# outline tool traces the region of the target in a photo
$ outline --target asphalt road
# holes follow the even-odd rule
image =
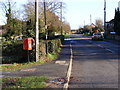
[[[114,88],[118,88],[118,53],[120,53],[119,49],[120,47],[119,45],[112,43],[104,41],[92,41],[91,38],[83,35],[78,34],[75,34],[71,35],[71,40],[73,55],[73,64],[72,71],[71,80],[69,84],[69,88],[81,88],[80,90],[82,90],[82,88]]]

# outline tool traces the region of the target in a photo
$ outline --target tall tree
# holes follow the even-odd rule
[[[100,28],[104,27],[103,26],[103,21],[100,19],[96,19],[95,24]]]
[[[65,34],[70,33],[71,30],[70,25],[69,23],[65,22],[64,21],[63,28]]]
[[[1,2],[1,5],[6,17],[7,17],[7,24],[5,25],[6,31],[7,29],[6,38],[8,40],[12,38],[10,37],[14,35],[14,32],[15,34],[13,27],[14,29],[14,25],[15,23],[14,22],[12,9],[15,3],[16,2],[13,2],[9,0],[6,2]]]
[[[105,31],[103,29],[103,23],[102,19],[96,19],[96,23],[95,21],[96,25],[97,28],[98,26],[99,32]]]
[[[116,10],[115,8],[115,12],[114,23],[114,30],[118,36],[119,34],[120,36],[120,12],[118,7]]]
[[[62,22],[63,25],[64,23],[60,20],[60,16],[56,13],[60,13],[60,7],[61,9],[60,2],[48,2],[47,0],[46,5],[46,17],[47,17],[46,19],[48,28],[47,29],[49,35],[51,34],[52,36],[55,32],[60,33],[60,23]],[[35,7],[33,2],[29,2],[29,3],[24,5],[24,9],[27,23],[27,31],[26,29],[27,36],[31,36],[30,33],[35,31],[34,28],[35,23],[34,20],[35,16],[34,18],[35,14],[34,16]],[[39,12],[39,25],[40,33],[45,33],[45,29],[44,26],[45,28],[44,19],[44,12],[43,7],[44,9],[43,4],[43,2],[39,2],[39,9],[40,7]]]

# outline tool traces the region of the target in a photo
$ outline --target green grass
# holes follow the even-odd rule
[[[46,87],[46,80],[48,80],[48,77],[3,77],[2,80],[2,87],[5,88],[42,88]]]
[[[91,36],[92,36],[92,34],[86,34],[84,35]]]
[[[65,38],[69,38],[70,36],[71,35],[67,34],[66,33]]]
[[[59,55],[54,53],[50,54],[51,53],[47,54],[47,57],[43,60],[39,60],[38,62],[34,62],[22,63],[16,63],[8,65],[1,65],[0,70],[7,71],[13,71],[25,68],[30,67],[36,65],[40,65],[44,63],[49,62],[53,60],[57,59],[58,56]],[[60,53],[60,48],[59,51]]]
[[[6,71],[14,71],[20,69],[21,69],[35,65],[39,65],[45,63],[47,61],[43,60],[41,60],[37,62],[31,62],[25,63],[19,64],[21,63],[16,63],[8,65],[2,65],[0,68],[1,70]]]
[[[51,53],[53,54],[48,53],[47,56],[50,60],[53,60],[57,58],[57,54]]]

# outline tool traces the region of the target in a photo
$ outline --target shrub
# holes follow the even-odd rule
[[[3,58],[2,63],[8,63],[6,64],[11,63],[21,63],[28,62],[28,52],[27,50],[23,50],[23,40],[19,40],[15,41],[10,41],[4,42],[2,46],[2,50]],[[59,53],[57,52],[61,50],[59,49],[61,44],[61,40],[57,38],[59,38],[58,36],[56,39],[52,40],[47,40],[48,42],[48,53]],[[39,50],[39,55],[40,59],[44,59],[46,56],[46,40],[40,40],[39,46],[40,52]],[[33,50],[29,51],[30,61],[34,61],[35,59],[35,46],[33,46]],[[60,35],[60,39],[61,38],[63,39],[63,35],[62,38]]]

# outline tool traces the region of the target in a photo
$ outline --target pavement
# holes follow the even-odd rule
[[[60,54],[58,58],[58,59],[55,60],[48,63],[43,64],[41,65],[37,65],[30,67],[19,70],[13,71],[3,71],[2,73],[2,77],[9,77],[7,76],[16,77],[21,77],[36,76],[45,76],[49,77],[51,81],[49,81],[53,83],[52,84],[54,83],[54,85],[49,85],[49,87],[55,87],[59,88],[58,87],[62,88],[64,85],[65,82],[66,84],[66,76],[67,74],[70,61],[70,41],[68,40],[66,40],[62,47],[61,53]],[[55,85],[56,83],[56,87]]]
[[[120,45],[120,40],[116,40],[104,39],[105,41],[110,42],[115,44]]]

